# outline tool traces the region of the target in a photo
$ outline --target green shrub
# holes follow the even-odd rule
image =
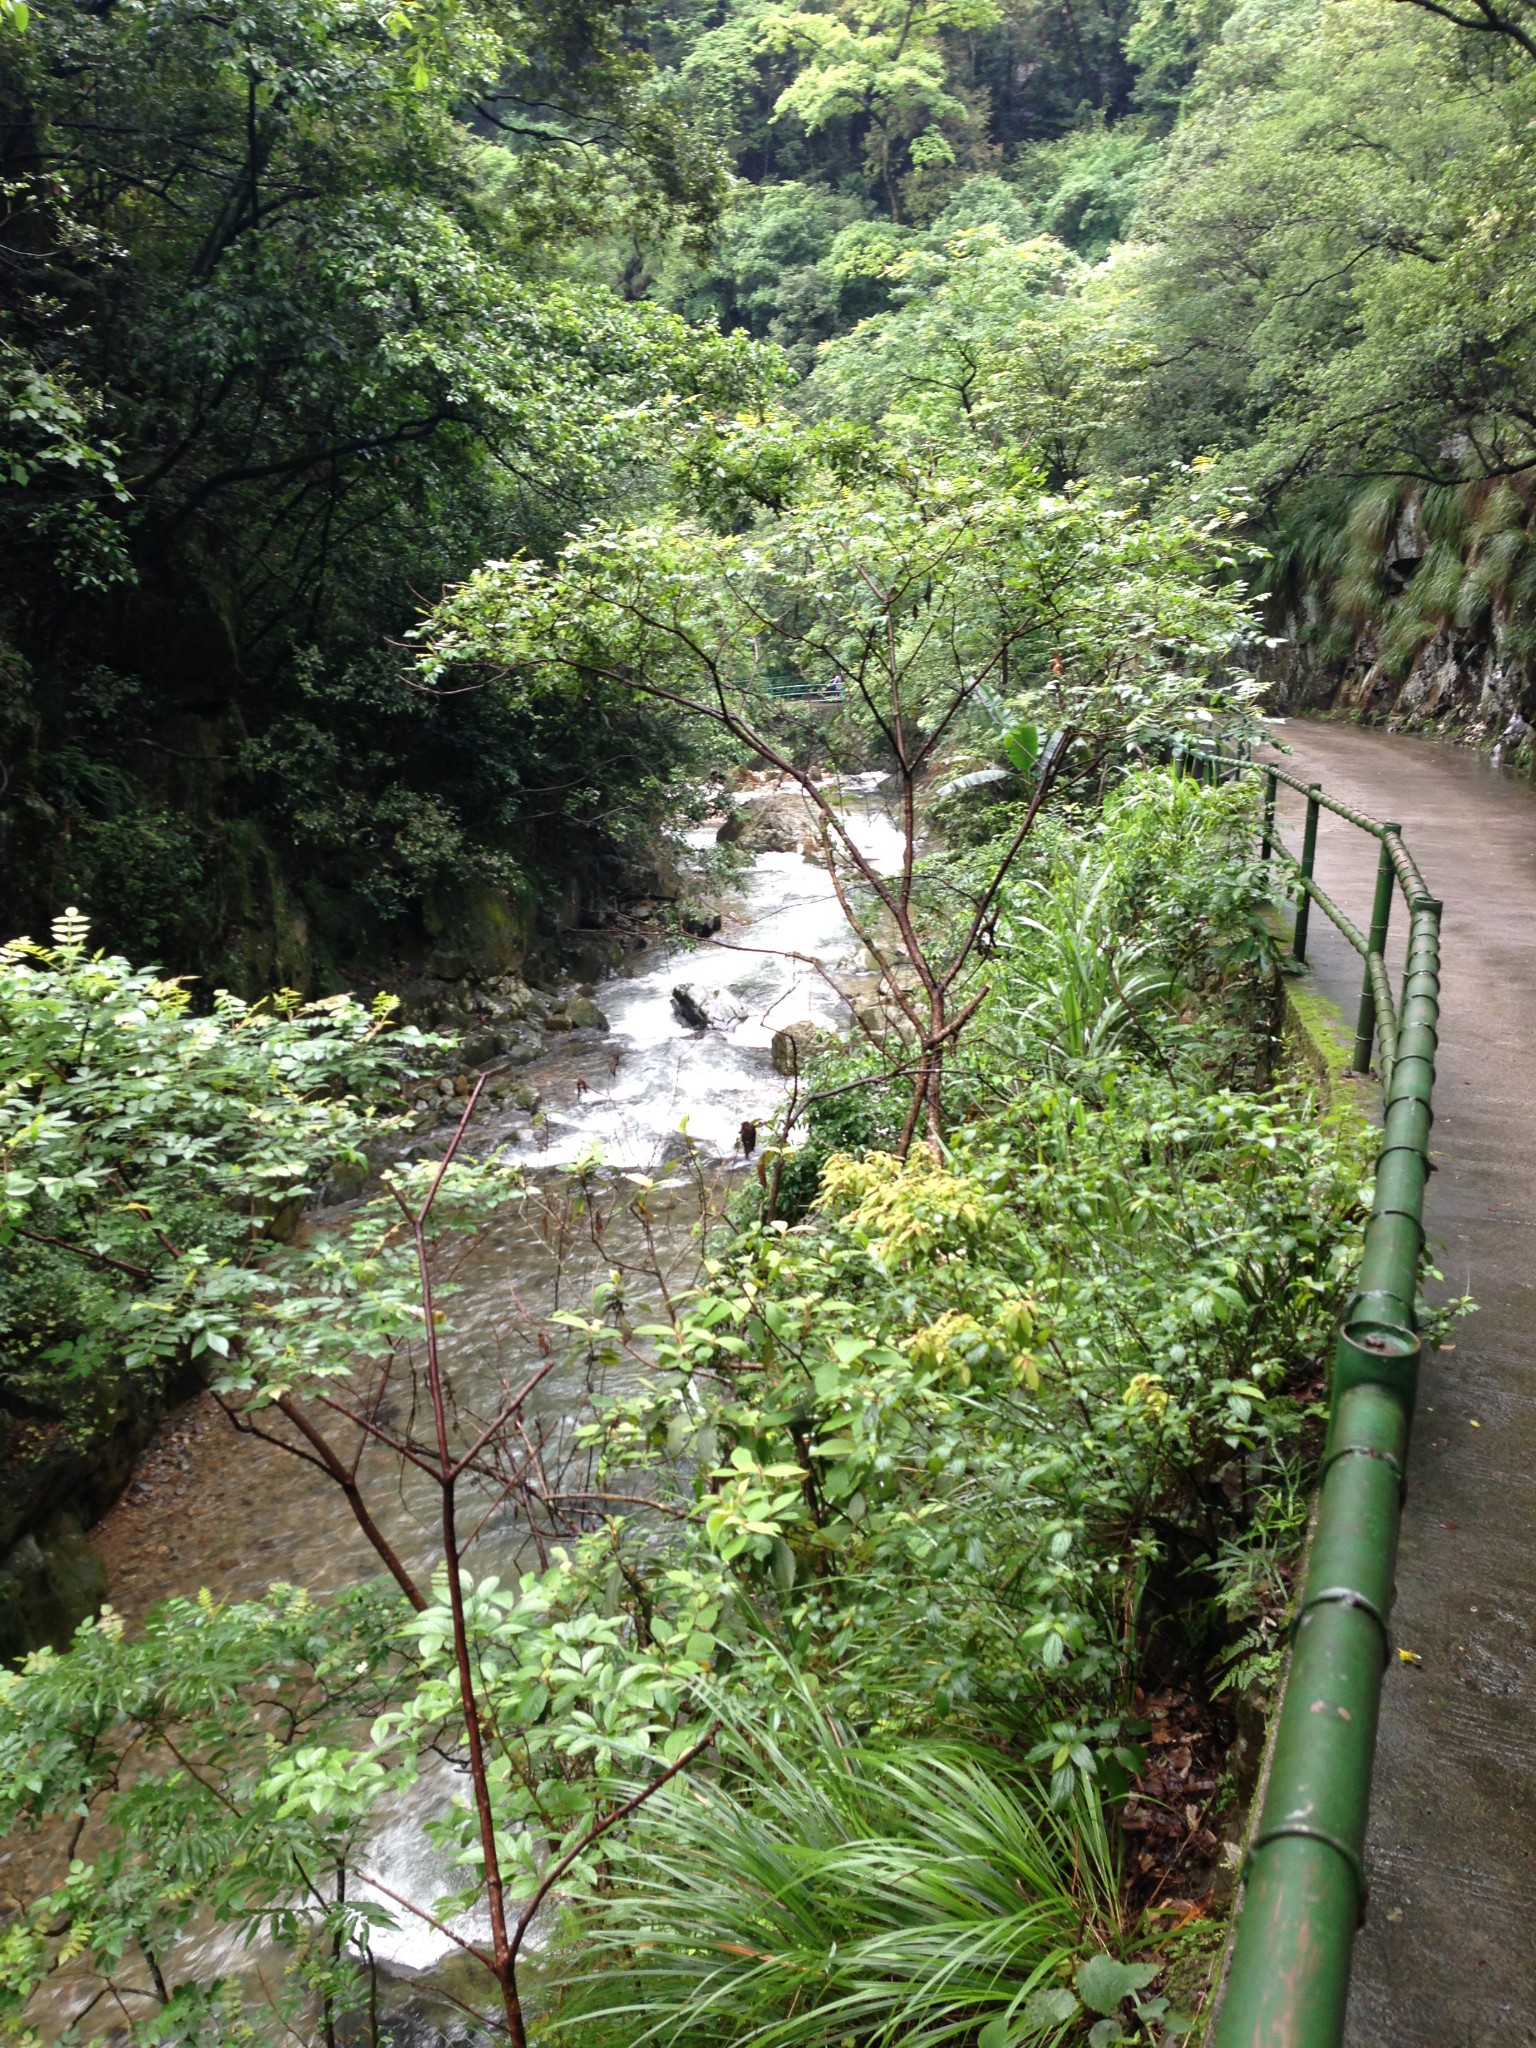
[[[398,1098],[400,1079],[427,1043],[416,1032],[390,1029],[391,998],[367,1008],[344,996],[305,1006],[290,993],[253,1007],[221,992],[207,1013],[194,1011],[188,986],[88,949],[88,923],[74,911],[56,921],[52,946],[21,939],[0,948],[0,1312],[6,1397],[53,1411],[78,1409],[96,1376],[119,1367],[155,1375],[175,1362],[228,1358],[258,1276],[252,1257],[319,1187],[332,1163],[361,1160],[368,1136],[389,1126],[375,1106]]]

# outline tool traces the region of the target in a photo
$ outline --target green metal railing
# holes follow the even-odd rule
[[[1333,2048],[1342,2040],[1353,1941],[1367,1904],[1364,1845],[1382,1677],[1393,1655],[1388,1620],[1420,1347],[1416,1318],[1438,1017],[1440,903],[1430,894],[1395,824],[1378,822],[1273,766],[1212,755],[1214,768],[1265,777],[1261,854],[1290,866],[1297,889],[1294,955],[1305,960],[1310,908],[1315,903],[1364,959],[1353,1064],[1364,1073],[1376,1044],[1384,1101],[1382,1140],[1359,1277],[1337,1343],[1316,1522],[1258,1824],[1252,1834],[1214,2048]],[[1377,839],[1381,847],[1369,933],[1362,933],[1318,885],[1314,875],[1320,811],[1332,812]],[[1383,955],[1395,891],[1403,896],[1409,925],[1402,988],[1395,1004]],[[1280,784],[1299,791],[1307,801],[1300,858],[1281,845],[1274,818]]]
[[[775,701],[794,701],[840,703],[844,700],[843,679],[839,676],[824,682],[809,681],[798,678],[764,680],[760,686],[766,696]]]

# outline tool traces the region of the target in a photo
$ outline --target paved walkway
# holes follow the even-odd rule
[[[1471,1293],[1480,1309],[1453,1333],[1454,1350],[1429,1356],[1422,1376],[1398,1569],[1397,1641],[1423,1656],[1419,1669],[1393,1666],[1384,1700],[1368,1856],[1372,1888],[1369,1922],[1357,1945],[1348,2048],[1523,2048],[1536,2042],[1536,789],[1506,777],[1471,751],[1347,727],[1294,722],[1283,729],[1295,758],[1285,766],[1378,818],[1398,821],[1431,890],[1444,900],[1442,1010],[1428,1223],[1433,1253],[1451,1294]],[[1368,925],[1377,844],[1324,811],[1319,838],[1317,879],[1359,926]],[[1353,1019],[1361,979],[1358,959],[1314,906],[1309,950],[1320,982]],[[1281,806],[1288,846],[1299,852],[1299,797]],[[1399,947],[1406,927],[1400,898],[1393,907]]]

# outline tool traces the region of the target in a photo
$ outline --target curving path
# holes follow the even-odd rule
[[[1450,1294],[1472,1294],[1480,1309],[1453,1334],[1454,1348],[1425,1359],[1399,1554],[1395,1640],[1423,1657],[1417,1669],[1393,1663],[1383,1703],[1368,1854],[1373,1898],[1356,1951],[1347,2048],[1523,2048],[1536,2042],[1536,789],[1506,776],[1470,750],[1342,726],[1287,723],[1288,768],[1379,818],[1398,821],[1431,889],[1444,900],[1442,1017],[1428,1223],[1432,1249]],[[1368,923],[1377,844],[1324,811],[1318,841],[1317,878],[1359,925]],[[1314,907],[1309,950],[1319,982],[1353,1021],[1361,974],[1358,958]],[[1286,844],[1299,852],[1301,799],[1282,794]],[[1398,949],[1407,923],[1395,903]],[[1388,951],[1395,987],[1401,950]]]

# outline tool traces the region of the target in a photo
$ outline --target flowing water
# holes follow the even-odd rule
[[[666,950],[631,978],[605,982],[599,999],[613,1029],[601,1048],[543,1064],[534,1076],[551,1101],[537,1143],[544,1163],[572,1162],[596,1145],[613,1165],[643,1165],[656,1159],[682,1132],[707,1154],[730,1157],[742,1123],[770,1115],[784,1090],[767,1057],[774,1032],[805,1019],[827,1026],[846,1023],[846,1009],[817,967],[865,972],[824,867],[799,853],[759,854],[745,888],[744,914],[717,940],[685,952]],[[850,806],[849,821],[861,851],[878,867],[894,867],[900,860],[901,836],[878,805],[865,796]],[[681,1024],[670,997],[678,982],[729,1000],[742,1014],[730,1027],[691,1032]],[[587,1080],[589,1093],[576,1090],[576,1076]]]
[[[456,1267],[446,1358],[465,1430],[542,1362],[536,1332],[557,1307],[584,1305],[590,1286],[616,1264],[659,1265],[666,1286],[688,1284],[700,1220],[745,1169],[740,1128],[772,1117],[787,1086],[769,1061],[774,1031],[805,1020],[832,1027],[848,1018],[829,976],[866,971],[825,868],[797,853],[759,854],[718,941],[657,949],[602,985],[597,997],[612,1027],[606,1035],[578,1033],[525,1070],[543,1100],[537,1118],[496,1111],[475,1125],[474,1150],[499,1149],[528,1168],[526,1209],[481,1239]],[[322,1592],[380,1569],[338,1490],[311,1466],[273,1446],[235,1434],[209,1397],[165,1425],[122,1501],[97,1532],[108,1562],[111,1601],[133,1623],[158,1599],[208,1588],[218,1600],[258,1597],[275,1580]],[[382,1816],[366,1863],[386,1887],[424,1906],[452,1887],[449,1871],[422,1831],[424,1821],[445,1808],[453,1787],[446,1769]],[[412,1570],[428,1575],[436,1552],[437,1490],[417,1475],[402,1480],[388,1453],[370,1448],[360,1470],[380,1524]],[[554,1464],[588,1390],[551,1372],[524,1410],[530,1431]],[[866,779],[846,790],[845,815],[863,852],[881,869],[899,862],[901,838]],[[379,1934],[375,1953],[399,1973],[429,1971],[450,1947],[427,1923],[397,1909],[398,1930]],[[491,1500],[470,1563],[503,1574],[529,1560],[526,1529]],[[176,1959],[180,1974],[212,1975],[236,1963],[228,1942],[210,1930]],[[664,1172],[681,1184],[648,1199],[652,1220],[642,1232],[627,1209],[625,1172]],[[684,982],[735,1021],[689,1030],[672,1004],[672,988]],[[573,1208],[571,1168],[602,1159]],[[345,1221],[345,1208],[317,1218],[319,1229]]]

